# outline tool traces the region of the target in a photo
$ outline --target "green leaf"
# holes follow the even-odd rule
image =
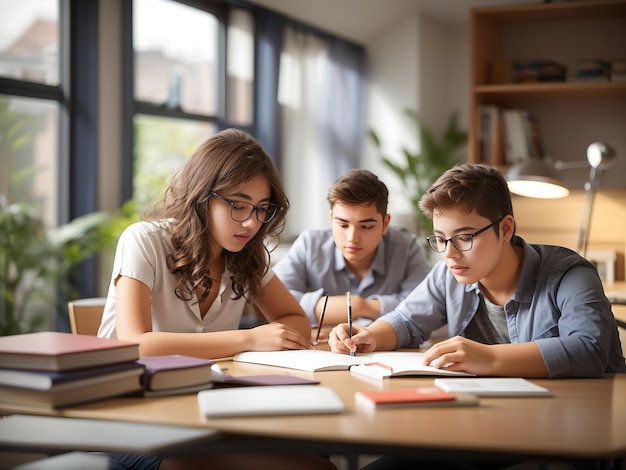
[[[419,136],[420,152],[415,152],[405,148],[401,149],[404,165],[398,164],[380,152],[382,144],[377,132],[371,128],[368,132],[368,136],[379,151],[379,157],[384,166],[390,170],[400,181],[412,206],[419,233],[430,233],[432,229],[432,222],[419,210],[419,202],[422,196],[428,189],[432,183],[448,169],[467,158],[462,152],[467,142],[467,132],[458,126],[458,113],[452,113],[448,121],[446,129],[441,136],[437,136],[423,121],[418,112],[409,108],[404,110],[407,116],[415,125]]]

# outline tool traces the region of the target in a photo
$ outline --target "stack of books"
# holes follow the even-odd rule
[[[117,396],[142,390],[141,378],[144,372],[144,366],[136,361],[139,359],[139,346],[135,343],[86,335],[47,331],[0,337],[0,402],[19,405],[55,408]]]
[[[622,82],[626,81],[626,59],[615,59],[611,61],[611,81],[616,82]]]
[[[564,82],[566,80],[567,68],[565,65],[553,60],[496,60],[491,63],[491,83],[496,84],[521,83]]]
[[[610,80],[611,76],[611,63],[603,59],[580,59],[577,64],[577,71],[575,79],[576,81],[605,82]]]

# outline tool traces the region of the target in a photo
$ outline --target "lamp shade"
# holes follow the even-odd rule
[[[512,193],[528,197],[547,199],[567,197],[569,191],[557,176],[555,169],[542,160],[536,158],[532,158],[519,163],[510,168],[506,175],[509,189]]]

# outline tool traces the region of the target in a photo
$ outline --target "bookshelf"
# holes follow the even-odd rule
[[[613,146],[618,154],[618,163],[602,182],[603,188],[626,188],[626,132],[626,82],[585,82],[573,81],[580,60],[600,58],[607,60],[626,59],[626,0],[579,0],[563,2],[523,4],[510,6],[475,8],[470,11],[470,87],[469,162],[481,161],[479,135],[480,127],[479,108],[484,105],[522,109],[529,113],[538,121],[545,155],[555,160],[573,161],[586,160],[586,147],[593,141],[602,140]],[[493,63],[503,60],[553,60],[568,67],[566,81],[527,83],[494,83],[492,76]],[[588,168],[575,171],[564,171],[561,175],[570,188],[582,188],[588,176]],[[504,156],[496,155],[495,161],[486,162],[505,168]]]

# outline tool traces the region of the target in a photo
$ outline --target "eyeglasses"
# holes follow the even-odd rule
[[[505,216],[504,216],[475,232],[470,234],[458,234],[447,239],[434,235],[428,236],[427,240],[432,250],[439,253],[444,252],[447,248],[448,242],[450,242],[455,249],[459,251],[468,251],[472,249],[473,245],[473,239],[490,228],[494,226],[503,220]]]
[[[262,223],[267,223],[271,221],[282,208],[276,204],[270,203],[262,204],[257,206],[245,201],[233,200],[222,196],[214,192],[210,194],[230,204],[231,208],[230,214],[232,219],[237,222],[242,222],[246,221],[255,213],[258,221]]]

